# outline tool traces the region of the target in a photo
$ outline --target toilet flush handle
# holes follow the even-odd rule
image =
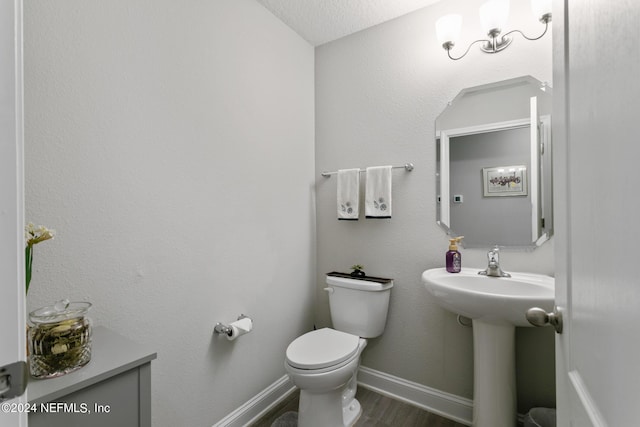
[[[334,289],[330,287],[327,287],[323,289],[326,291],[330,294],[334,292]]]

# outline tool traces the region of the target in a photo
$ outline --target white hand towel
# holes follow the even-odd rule
[[[366,169],[365,214],[367,218],[391,218],[392,212],[392,166],[380,166],[376,167],[370,167]]]
[[[360,173],[359,169],[347,169],[345,170],[339,170],[337,178],[337,211],[339,220],[358,220],[359,214],[359,200],[360,178]]]

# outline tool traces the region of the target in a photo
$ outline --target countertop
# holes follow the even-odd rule
[[[129,370],[137,367],[156,359],[157,353],[104,327],[98,326],[93,329],[92,336],[92,357],[90,362],[78,370],[57,378],[45,379],[34,379],[30,377],[27,392],[28,401],[33,404],[48,402],[82,389]]]

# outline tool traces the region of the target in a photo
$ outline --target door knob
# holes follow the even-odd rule
[[[554,307],[554,311],[552,313],[548,313],[544,310],[537,307],[535,307],[528,310],[526,314],[526,318],[532,325],[540,327],[549,325],[553,326],[558,334],[562,333],[563,325],[562,318],[562,314],[557,309],[557,307]]]
[[[22,361],[20,361],[0,367],[0,403],[15,397],[20,396],[24,393],[27,386],[28,378],[28,368],[26,362]]]

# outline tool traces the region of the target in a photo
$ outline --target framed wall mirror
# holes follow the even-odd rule
[[[552,92],[549,86],[530,76],[525,76],[480,86],[463,89],[436,119],[436,221],[450,236],[464,236],[463,246],[487,248],[496,245],[515,248],[535,248],[549,239],[553,231],[551,123]]]

